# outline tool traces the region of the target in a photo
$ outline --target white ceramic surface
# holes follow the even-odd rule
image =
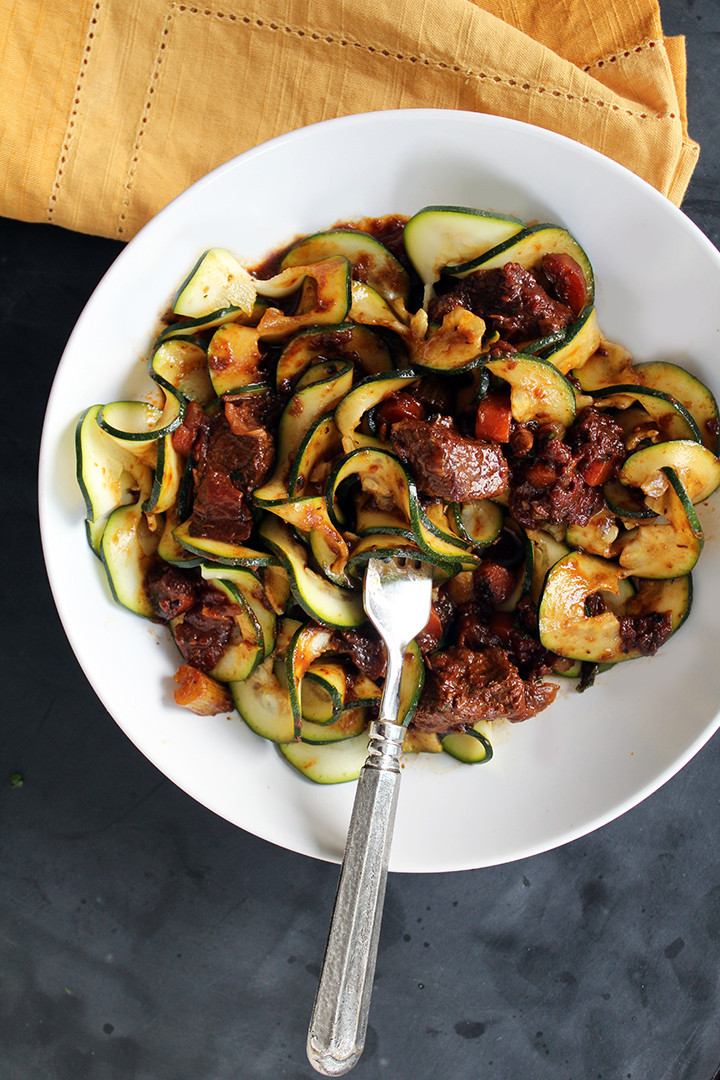
[[[595,267],[599,321],[606,335],[629,346],[638,361],[665,358],[679,362],[720,392],[720,255],[691,222],[651,187],[609,160],[570,140],[510,120],[468,113],[425,110],[357,115],[296,131],[249,151],[198,182],[153,219],[126,248],[97,287],[68,342],[52,391],[43,434],[40,471],[40,515],[46,563],[57,607],[75,654],[105,707],[141,751],[165,774],[198,801],[239,826],[291,850],[328,860],[340,860],[355,786],[316,787],[294,772],[271,745],[256,737],[235,717],[198,718],[172,704],[176,652],[163,631],[115,606],[85,539],[82,500],[75,481],[73,435],[76,419],[87,405],[130,396],[142,389],[153,328],[180,280],[203,250],[217,244],[252,262],[295,236],[348,220],[391,213],[411,214],[426,204],[468,205],[563,224],[579,239]],[[496,725],[493,762],[484,768],[462,766],[445,755],[412,757],[405,764],[391,869],[416,872],[480,868],[541,852],[585,834],[618,816],[658,788],[697,752],[720,724],[720,670],[716,646],[720,606],[719,494],[700,510],[707,542],[694,576],[695,598],[689,621],[657,656],[620,665],[582,695],[564,687],[550,710],[521,725]]]

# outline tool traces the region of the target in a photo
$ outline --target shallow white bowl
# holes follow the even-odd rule
[[[84,505],[75,481],[73,430],[85,406],[131,396],[142,388],[152,332],[176,287],[202,250],[217,244],[252,262],[296,236],[346,220],[392,213],[411,214],[429,203],[474,206],[562,224],[578,238],[595,267],[599,321],[606,335],[630,347],[638,361],[666,358],[681,363],[716,390],[720,387],[720,255],[694,225],[655,190],[610,160],[563,137],[502,118],[450,111],[420,110],[359,115],[327,122],[280,137],[240,156],[198,182],[155,217],[123,251],[89,301],[68,343],[54,382],[44,427],[40,471],[40,515],[46,563],[57,607],[75,654],[105,707],[141,751],[167,776],[201,803],[239,826],[288,849],[331,861],[341,857],[355,786],[316,787],[291,769],[272,745],[254,736],[237,717],[198,718],[173,705],[172,692],[177,655],[165,632],[117,607],[109,597],[102,569],[87,547],[83,525]],[[720,670],[716,647],[720,607],[719,495],[700,511],[707,542],[694,576],[695,598],[689,621],[656,657],[620,664],[583,695],[563,688],[551,709],[524,724],[495,726],[493,763],[481,768],[460,765],[444,754],[406,759],[391,865],[394,870],[417,872],[479,868],[535,854],[576,838],[612,820],[657,789],[697,752],[720,724]]]

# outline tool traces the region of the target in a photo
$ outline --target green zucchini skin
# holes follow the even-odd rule
[[[272,662],[267,661],[256,668],[246,679],[228,683],[236,709],[249,728],[264,739],[277,743],[291,743],[296,737],[296,728],[287,690],[280,683],[273,669]]]
[[[279,749],[285,759],[307,778],[319,784],[330,784],[345,783],[357,780],[367,757],[368,749],[368,736],[364,733],[323,747],[306,742],[294,742],[281,744]]]
[[[220,248],[212,248],[203,254],[179,289],[173,304],[173,312],[177,315],[198,319],[208,317],[220,309],[230,309],[246,314],[251,313],[256,297],[256,288],[249,273],[230,252]]]
[[[366,620],[361,597],[353,591],[344,589],[321,577],[310,565],[305,547],[294,540],[288,527],[273,515],[266,515],[260,527],[259,535],[276,556],[288,575],[291,590],[296,601],[310,617],[331,627],[350,628],[361,626]]]
[[[575,238],[566,230],[554,224],[542,223],[523,228],[501,243],[474,258],[455,265],[446,265],[443,269],[443,275],[462,278],[477,270],[493,269],[511,262],[517,263],[527,269],[532,269],[545,254],[568,254],[579,264],[583,272],[588,292],[588,301],[591,305],[594,300],[594,277],[591,264],[587,255]]]
[[[410,292],[410,279],[404,268],[385,246],[369,234],[358,230],[337,228],[309,236],[295,242],[288,250],[281,263],[281,269],[311,263],[335,255],[341,255],[347,258],[353,268],[362,265],[365,280],[383,296],[390,301],[397,300],[408,301]]]
[[[327,357],[328,343],[338,359],[352,358],[354,362],[358,362],[362,371],[369,375],[392,370],[393,364],[387,343],[370,327],[351,322],[328,326],[321,330],[311,327],[298,331],[285,345],[278,359],[275,374],[276,387],[280,390],[294,387],[307,369]]]
[[[596,390],[593,396],[598,406],[606,407],[624,403],[628,401],[637,401],[657,423],[664,441],[690,440],[698,443],[702,442],[700,431],[693,418],[684,405],[661,390],[636,384],[621,384]]]
[[[332,722],[327,724],[315,723],[307,719],[303,719],[300,730],[300,741],[315,746],[331,746],[335,744],[365,734],[367,722],[367,710],[359,708],[342,712],[339,717]]]
[[[322,725],[334,722],[345,708],[348,676],[343,666],[337,662],[325,661],[321,659],[312,663],[303,676],[302,685],[302,719]]]
[[[404,244],[410,258],[423,284],[428,286],[438,279],[442,270],[453,263],[460,264],[479,258],[521,232],[524,224],[517,218],[505,215],[497,215],[467,207],[430,205],[417,212],[406,224],[404,230]]]
[[[235,609],[234,619],[241,639],[230,644],[216,665],[210,670],[210,675],[222,683],[247,679],[262,661],[264,654],[263,629],[253,609],[235,583],[219,579],[213,582],[213,586],[223,593],[232,603]]]
[[[504,518],[504,512],[501,506],[489,499],[452,504],[452,512],[456,528],[459,536],[477,547],[484,547],[495,542],[501,534]]]
[[[574,552],[555,563],[547,575],[538,611],[540,641],[545,647],[565,658],[596,663],[615,663],[639,657],[641,653],[636,650],[627,651],[623,648],[619,632],[618,614],[609,608],[602,613],[591,617],[587,615],[585,604],[588,597],[598,592],[619,595],[624,572],[619,566],[599,557]],[[647,614],[654,611],[670,611],[673,633],[681,626],[688,616],[692,599],[691,575],[686,575],[661,581],[652,579],[640,582],[638,590],[626,605],[632,614]]]
[[[265,483],[253,492],[253,500],[260,508],[287,501],[289,484],[296,484],[297,474],[293,476],[293,461],[304,446],[304,440],[313,427],[336,407],[352,387],[353,368],[351,364],[328,361],[311,368],[315,380],[297,389],[284,408],[279,423],[278,430],[276,464],[273,473]]]
[[[149,375],[163,388],[181,396],[187,400],[194,400],[207,405],[214,399],[215,395],[207,364],[207,343],[199,336],[186,335],[174,337],[163,342],[154,350],[149,366]]]
[[[676,364],[665,361],[651,361],[635,365],[635,374],[643,386],[662,391],[685,408],[695,422],[703,445],[716,456],[720,449],[720,426],[718,422],[719,414],[717,401],[707,386],[685,369]]]
[[[453,566],[458,570],[478,566],[478,557],[468,549],[468,543],[461,537],[441,532],[430,520],[418,495],[414,482],[405,466],[388,450],[372,447],[359,447],[344,456],[330,474],[326,488],[326,501],[329,517],[338,528],[344,525],[340,502],[341,487],[354,477],[380,487],[384,492],[390,495],[409,528],[414,544],[424,557]]]
[[[493,758],[493,748],[488,737],[475,727],[471,727],[462,732],[452,733],[443,737],[441,741],[443,751],[458,760],[466,764],[486,764]]]
[[[665,469],[671,468],[680,480],[692,504],[703,502],[720,487],[720,460],[705,447],[694,441],[680,439],[653,444],[638,450],[627,458],[620,472],[619,479],[624,483],[641,489],[647,495],[661,494],[667,485],[662,478]]]
[[[155,617],[145,584],[145,576],[153,562],[159,539],[148,530],[141,504],[136,503],[114,509],[109,515],[99,544],[100,556],[106,571],[109,586],[115,601],[136,614],[148,619]]]
[[[232,567],[256,567],[272,565],[278,561],[271,553],[237,544],[201,537],[193,536],[190,530],[190,519],[174,527],[173,537],[186,551],[202,560],[211,560],[221,566]]]
[[[560,424],[564,429],[572,426],[576,413],[576,398],[573,386],[554,364],[542,358],[519,353],[509,357],[488,361],[485,365],[489,372],[509,383],[511,390],[511,405],[513,416],[518,422],[525,423],[532,421]]]
[[[657,499],[645,499],[649,504],[663,519],[662,523],[641,523],[631,535],[631,540],[620,550],[619,561],[621,566],[635,577],[659,579],[673,578],[690,573],[698,560],[704,544],[704,535],[692,503],[675,470],[667,466],[662,471],[668,482],[665,492]]]
[[[134,452],[134,448],[117,441],[98,424],[98,417],[103,407],[96,405],[87,409],[78,420],[75,433],[76,465],[76,477],[85,502],[87,520],[91,523],[98,522],[122,504],[132,500],[132,491],[149,492],[152,484],[152,467]]]
[[[580,313],[574,322],[561,334],[557,340],[536,354],[542,358],[547,360],[563,374],[567,374],[572,370],[581,370],[589,358],[596,352],[601,340],[596,310],[592,304],[588,304]]]

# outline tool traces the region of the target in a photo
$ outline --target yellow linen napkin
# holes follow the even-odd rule
[[[686,132],[684,38],[664,39],[656,0],[612,0],[593,5],[584,0],[274,0],[213,0],[213,7],[156,0],[0,0],[0,214],[30,221],[51,222],[88,233],[127,239],[190,183],[233,156],[277,134],[335,116],[384,109],[424,107],[471,110],[516,118],[572,137],[619,161],[680,204],[700,150]]]

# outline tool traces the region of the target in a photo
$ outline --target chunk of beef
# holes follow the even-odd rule
[[[273,438],[263,423],[266,404],[263,395],[250,395],[226,399],[225,408],[200,429],[193,448],[195,464],[195,491],[190,529],[191,535],[240,544],[249,537],[252,529],[252,509],[251,494],[266,478],[273,462],[274,446]]]
[[[630,615],[622,616],[619,621],[619,631],[623,652],[629,652],[637,650],[643,655],[653,655],[672,634],[672,624],[670,612],[652,612],[644,615]]]
[[[187,457],[191,454],[201,429],[209,424],[209,420],[200,404],[195,399],[188,402],[182,423],[174,431],[172,437],[173,446],[177,453]]]
[[[245,492],[236,486],[228,473],[207,467],[197,483],[189,532],[193,536],[240,544],[247,540],[252,530],[252,507]]]
[[[503,341],[514,343],[539,338],[563,329],[575,318],[572,308],[552,298],[532,273],[516,263],[510,262],[503,266],[486,270],[478,270],[458,281],[450,279],[437,285],[435,291],[441,293],[429,305],[429,318],[438,323],[458,305],[485,319],[489,331],[498,333]]]
[[[481,651],[488,647],[502,648],[502,643],[499,637],[490,627],[491,611],[481,603],[471,601],[458,606],[457,616],[453,630],[454,643],[461,648],[474,652]]]
[[[495,496],[505,490],[508,480],[508,467],[499,446],[459,435],[450,417],[435,417],[432,421],[416,420],[405,420],[394,425],[391,432],[392,445],[399,458],[408,465],[419,490],[426,494],[458,502]]]
[[[369,627],[360,629],[345,629],[336,631],[332,639],[332,649],[339,653],[347,655],[358,670],[374,681],[384,677],[386,666],[386,660],[384,647],[378,633]]]
[[[509,506],[511,514],[519,524],[526,528],[534,528],[541,524],[577,523],[583,525],[605,504],[601,488],[590,486],[579,472],[572,448],[559,438],[544,435],[535,438],[532,453],[512,458]]]
[[[626,456],[626,450],[622,428],[609,414],[589,406],[581,412],[567,434],[567,441],[573,451],[576,468],[586,482],[592,486],[597,486],[604,483],[619,470]]]
[[[176,625],[173,632],[176,643],[186,663],[205,672],[211,671],[231,643],[236,624],[233,615],[233,605],[216,589],[206,585],[201,588],[196,603],[186,611],[181,622]]]
[[[219,435],[212,452],[215,459],[225,464],[237,484],[248,494],[265,481],[273,462],[274,452],[274,440],[266,426],[270,404],[264,394],[231,396],[225,399],[224,416],[233,439],[228,446],[225,435]]]
[[[446,415],[451,412],[454,404],[454,393],[452,383],[447,377],[429,374],[424,376],[418,385],[412,389],[412,394],[423,407],[428,418],[436,415]]]
[[[481,720],[506,719],[516,723],[535,715],[551,703],[557,691],[556,685],[523,680],[503,649],[489,645],[480,651],[454,646],[428,657],[426,679],[419,707],[413,718],[413,726],[419,731],[443,733],[471,725]]]
[[[535,626],[529,625],[530,620],[524,606],[515,619],[509,612],[492,612],[481,599],[480,602],[468,603],[459,608],[454,630],[455,640],[458,646],[475,651],[481,651],[490,646],[502,648],[523,679],[534,681],[553,671],[557,657],[540,643]]]
[[[162,562],[158,562],[151,567],[146,576],[145,582],[147,594],[155,614],[161,620],[168,621],[188,611],[196,601],[198,593],[198,581],[196,576]]]

